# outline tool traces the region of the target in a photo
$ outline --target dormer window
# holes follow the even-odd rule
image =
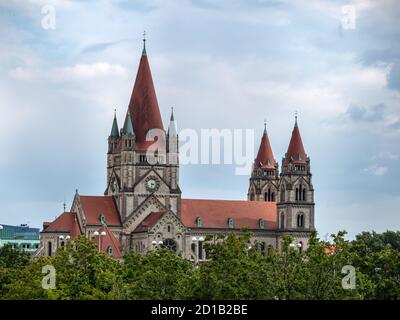
[[[202,227],[202,221],[200,217],[197,217],[195,222],[197,227]]]
[[[265,220],[261,219],[259,219],[259,228],[261,229],[265,229]]]
[[[232,218],[228,218],[228,222],[227,220],[228,226],[230,228],[234,228],[234,222]]]
[[[100,214],[99,217],[100,224],[105,225],[106,223],[106,219],[104,215],[105,214]]]
[[[110,246],[108,246],[107,251],[108,254],[111,255],[113,254],[113,248]]]
[[[269,167],[270,163],[271,163],[269,159],[267,160],[267,164]]]
[[[298,155],[298,160],[302,160],[302,156],[300,152]]]

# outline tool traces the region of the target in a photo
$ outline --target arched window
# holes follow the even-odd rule
[[[297,216],[297,227],[304,227],[304,215],[303,213],[299,213]]]
[[[227,220],[228,226],[229,228],[233,228],[234,226],[234,222],[232,218],[228,218],[228,222]]]
[[[196,217],[196,226],[198,227],[202,227],[202,221],[200,217]]]
[[[265,256],[266,252],[266,244],[265,242],[261,242],[260,245],[260,250],[261,254]]]
[[[280,197],[280,201],[283,202],[285,201],[285,193],[284,186],[281,187]]]
[[[280,228],[283,229],[285,228],[285,223],[284,219],[285,221],[285,216],[284,212],[281,212],[280,217]]]
[[[299,188],[296,188],[296,192],[295,199],[297,202],[299,199]],[[300,186],[301,188],[301,185]]]
[[[259,227],[260,229],[264,229],[265,227],[265,220],[261,219],[259,219]]]
[[[170,232],[171,232],[171,226],[169,224],[167,227],[167,231]]]
[[[302,192],[302,200],[305,201],[306,201],[306,189],[303,189]]]
[[[203,258],[203,241],[199,241],[198,244],[198,256],[199,260],[202,260]]]
[[[48,256],[52,256],[52,243],[50,240],[48,243]]]
[[[271,188],[268,188],[267,192],[264,193],[264,201],[269,201],[267,202],[275,201],[275,196],[274,192],[272,192]]]
[[[108,246],[107,251],[108,254],[111,255],[113,254],[113,248],[110,246]]]
[[[255,193],[251,193],[250,196],[250,200],[253,201],[254,201],[254,197],[255,199],[254,194]]]
[[[99,217],[100,224],[104,225],[106,223],[106,219],[104,215],[105,214],[100,214]]]

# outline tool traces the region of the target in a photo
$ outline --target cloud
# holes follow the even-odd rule
[[[385,175],[388,171],[388,168],[383,166],[380,166],[374,165],[366,168],[362,169],[363,172],[369,175],[372,175],[380,177]]]
[[[63,193],[73,192],[77,186],[83,193],[98,194],[104,191],[106,138],[109,132],[115,105],[122,120],[129,100],[142,46],[141,36],[144,29],[148,32],[148,52],[161,112],[166,120],[170,106],[176,107],[176,117],[183,127],[202,128],[254,128],[262,135],[264,117],[267,121],[274,152],[279,159],[286,151],[296,108],[300,113],[299,121],[305,147],[311,157],[317,201],[316,221],[334,225],[340,213],[342,226],[359,230],[369,225],[360,218],[374,203],[369,194],[379,191],[379,195],[398,194],[399,166],[390,161],[397,161],[400,126],[396,62],[400,61],[398,13],[400,6],[389,0],[375,2],[374,6],[360,7],[365,1],[347,1],[357,6],[357,29],[338,35],[342,1],[271,1],[255,0],[209,1],[120,0],[100,1],[0,0],[15,9],[0,14],[0,32],[2,36],[0,94],[2,113],[0,120],[0,147],[7,152],[7,157],[0,157],[0,211],[9,213],[6,218],[12,223],[14,216],[40,221],[53,217],[62,206]],[[249,178],[233,176],[234,169],[219,170],[203,179],[205,170],[182,166],[181,187],[186,196],[206,198],[245,198]],[[57,29],[50,32],[40,27],[40,5],[55,4],[57,11]],[[333,192],[344,189],[349,196],[326,206],[328,199],[317,198],[324,192]],[[383,211],[393,213],[400,202],[391,201]],[[384,226],[398,221],[394,213],[385,220],[378,219]],[[357,205],[347,208],[343,215],[340,207],[357,201]],[[325,166],[333,157],[337,164],[333,167]],[[375,211],[382,210],[382,204],[376,204]],[[44,203],[31,207],[30,201]],[[392,153],[379,155],[382,150]],[[332,213],[328,220],[325,213]]]
[[[395,63],[392,67],[387,77],[388,85],[389,88],[395,90],[400,91],[400,63]]]
[[[82,49],[82,53],[92,53],[102,51],[122,42],[122,40],[118,41],[103,42],[97,43],[90,45],[87,46]]]
[[[119,64],[112,64],[105,62],[97,62],[99,63],[85,64],[76,64],[72,66],[62,66],[50,68],[49,70],[36,68],[31,68],[17,67],[9,71],[9,74],[14,78],[21,80],[27,80],[48,79],[56,81],[74,79],[83,79],[109,76],[126,77],[128,74],[128,70]]]
[[[350,105],[346,112],[346,114],[351,120],[356,121],[360,121],[373,122],[381,120],[383,120],[384,114],[386,107],[384,104],[378,104],[370,107],[366,107],[354,105]]]
[[[72,77],[77,78],[91,78],[101,76],[127,76],[127,70],[119,64],[112,64],[104,62],[99,63],[87,64],[77,64],[71,67],[63,67],[55,69],[55,72],[59,72],[63,76],[68,78]]]
[[[377,155],[373,157],[372,156],[372,160],[380,159],[385,160],[396,160],[400,158],[400,155],[390,152],[386,151],[382,151]]]

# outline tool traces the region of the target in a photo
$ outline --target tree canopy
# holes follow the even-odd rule
[[[197,299],[396,299],[400,299],[400,232],[387,231],[381,234],[366,232],[357,235],[354,241],[345,241],[345,231],[331,236],[332,242],[321,241],[314,232],[311,236],[307,250],[302,251],[292,245],[293,239],[288,236],[284,236],[281,250],[261,251],[258,243],[250,244],[251,233],[244,229],[241,235],[231,234],[221,235],[217,241],[206,239],[205,244],[208,260],[195,265],[166,249],[156,249],[145,254],[129,253],[120,262],[103,253],[99,253],[93,243],[84,236],[68,242],[64,249],[58,250],[55,256],[30,259],[29,255],[8,245],[0,247],[0,299]],[[43,278],[47,275],[45,266],[55,267],[55,284],[53,288],[43,289]],[[343,285],[344,280],[352,282],[349,272],[353,270],[355,278],[354,286]]]

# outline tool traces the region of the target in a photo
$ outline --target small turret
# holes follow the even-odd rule
[[[119,131],[116,115],[116,111],[115,109],[114,116],[111,132],[110,135],[110,137],[116,138],[119,138]]]
[[[116,115],[116,110],[114,110],[114,117],[112,127],[108,140],[109,147],[108,149],[108,153],[113,153],[117,150],[119,138],[120,138],[118,125]]]

